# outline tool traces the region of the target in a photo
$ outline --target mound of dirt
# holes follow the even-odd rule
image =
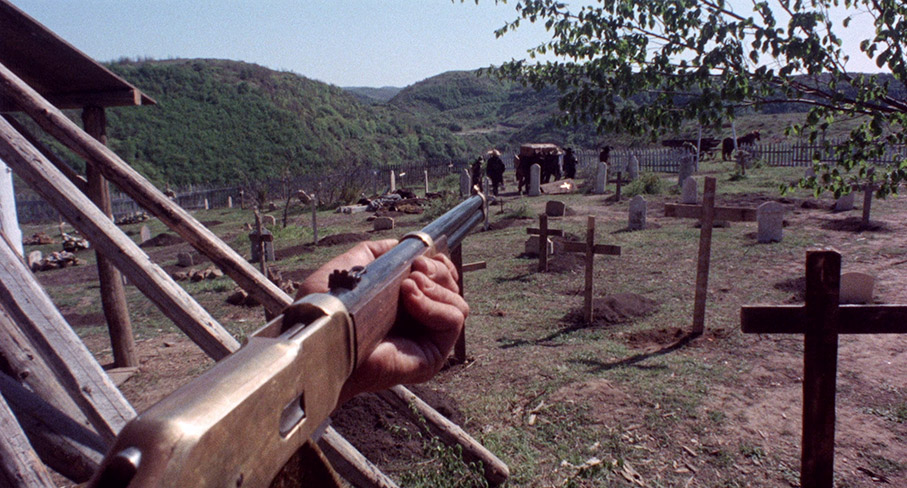
[[[652,330],[643,330],[631,333],[627,335],[627,344],[636,349],[643,349],[655,346],[661,346],[673,344],[680,340],[685,336],[685,332],[681,329],[676,327],[669,327]]]
[[[355,243],[365,240],[369,240],[369,235],[364,233],[344,233],[342,234],[337,234],[325,237],[318,241],[318,244],[324,246],[328,246],[344,244]]]
[[[361,394],[347,402],[332,415],[332,425],[371,461],[381,466],[400,463],[415,459],[424,459],[423,440],[417,434],[421,429],[403,413],[390,406],[375,394]],[[461,425],[464,419],[454,399],[441,392],[437,392],[427,387],[413,386],[409,388],[423,400],[456,424]]]
[[[602,322],[610,324],[614,324],[628,322],[638,318],[643,317],[655,312],[658,308],[658,304],[653,300],[634,293],[618,293],[599,298],[593,299],[593,317],[596,322]]]
[[[505,218],[489,223],[489,230],[501,230],[510,227],[514,225],[526,225],[526,221],[530,221],[533,219],[526,217],[528,218]]]
[[[205,221],[201,222],[202,225],[209,228],[222,224],[224,222],[217,220],[213,220],[209,221]]]
[[[637,407],[631,396],[607,380],[598,378],[576,382],[565,385],[550,395],[548,401],[555,404],[560,403],[574,404],[580,406],[584,406],[594,423],[611,426],[623,418],[632,417],[631,412]]]
[[[180,237],[173,234],[166,233],[162,233],[158,235],[139,245],[143,248],[150,247],[161,247],[175,245],[184,242]]]
[[[278,261],[293,257],[300,254],[312,252],[313,248],[312,244],[301,244],[293,246],[279,249],[275,249],[275,259]]]

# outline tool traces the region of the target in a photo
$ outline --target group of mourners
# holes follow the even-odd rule
[[[513,161],[518,190],[520,194],[529,189],[530,168],[532,164],[540,164],[540,183],[550,183],[553,177],[554,182],[563,178],[572,179],[576,177],[578,160],[572,148],[567,147],[564,151],[562,158],[557,154],[540,155],[532,158],[515,155]],[[481,156],[474,161],[471,167],[471,183],[473,187],[483,188],[483,162],[485,163],[484,174],[489,178],[493,194],[497,196],[500,190],[504,188],[504,175],[506,168],[500,153],[496,148],[486,152],[487,161]],[[600,160],[604,162],[608,161],[610,146],[605,146],[600,153]]]

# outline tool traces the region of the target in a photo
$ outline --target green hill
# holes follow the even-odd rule
[[[109,145],[131,165],[157,183],[175,185],[199,183],[222,183],[273,178],[285,171],[296,174],[361,165],[378,166],[418,161],[445,161],[467,158],[467,147],[447,129],[424,123],[421,119],[386,106],[365,104],[342,89],[287,72],[279,72],[247,63],[217,60],[174,60],[143,62],[121,62],[110,65],[111,69],[156,99],[157,107],[111,109],[108,116]]]

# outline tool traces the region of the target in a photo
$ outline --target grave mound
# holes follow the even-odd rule
[[[653,300],[634,293],[616,293],[593,299],[593,325],[612,325],[632,322],[639,318],[649,315],[658,310],[658,304]],[[566,321],[573,323],[585,323],[581,305],[567,315]]]
[[[167,233],[162,233],[139,245],[143,248],[150,247],[162,247],[174,245],[182,243],[183,241],[180,237],[173,234]]]
[[[345,233],[341,234],[336,234],[325,237],[318,241],[318,244],[326,246],[355,243],[365,240],[369,240],[370,238],[368,234],[360,233]]]

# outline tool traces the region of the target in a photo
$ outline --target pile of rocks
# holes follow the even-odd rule
[[[63,250],[69,252],[76,252],[81,250],[85,250],[90,248],[90,243],[85,239],[79,236],[64,233],[63,236],[63,243],[62,241]]]
[[[41,245],[54,244],[56,241],[44,232],[39,232],[34,234],[30,237],[23,239],[23,245]]]
[[[35,251],[29,255],[29,263],[32,271],[44,271],[53,269],[64,268],[84,264],[84,261],[76,257],[73,253],[65,251],[53,252],[45,257],[41,257],[40,251]]]
[[[295,296],[296,291],[300,285],[299,282],[283,280],[279,271],[272,268],[268,268],[268,278],[277,285],[285,292],[291,296]],[[225,300],[229,304],[239,306],[253,307],[260,305],[259,301],[250,295],[245,290],[237,289]]]
[[[121,217],[114,222],[118,225],[125,225],[139,223],[146,221],[150,218],[144,211],[140,211]]]
[[[211,280],[219,278],[223,276],[223,272],[215,267],[210,265],[209,267],[202,270],[193,269],[185,271],[179,271],[171,273],[172,278],[176,281],[187,281],[196,282],[204,280]]]

